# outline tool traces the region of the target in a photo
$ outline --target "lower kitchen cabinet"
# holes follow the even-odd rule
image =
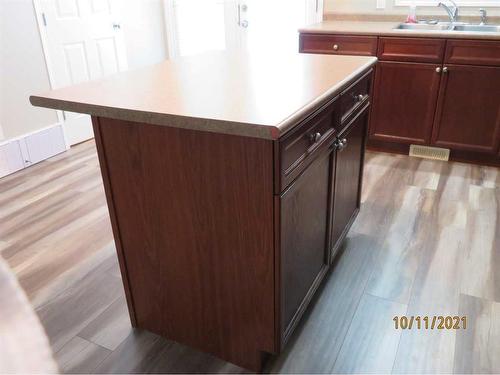
[[[490,165],[500,166],[500,40],[457,39],[412,37],[408,35],[395,37],[378,36],[377,51],[378,61],[373,88],[373,102],[368,141],[368,146],[376,150],[407,154],[411,144],[424,145],[450,149],[450,160],[464,161]],[[318,41],[345,37],[337,33],[319,35],[302,32],[300,38],[300,51],[310,53],[330,53]],[[363,55],[363,51],[350,50],[350,54]],[[303,42],[311,40],[316,41],[307,45]],[[374,35],[360,35],[359,37],[374,37]]]
[[[281,264],[282,305],[281,316],[283,340],[285,341],[298,319],[328,266],[328,223],[331,175],[334,153],[330,151],[313,162],[307,169],[281,196]]]
[[[443,68],[443,72],[433,134],[432,143],[440,147],[469,151],[495,154],[498,150],[500,139],[500,68],[479,66],[447,65]]]
[[[368,124],[369,114],[368,107],[364,107],[366,108],[356,116],[339,136],[339,140],[337,143],[336,162],[331,171],[335,171],[335,176],[333,194],[333,200],[331,242],[331,260],[334,257],[359,210],[361,193],[366,129]]]
[[[431,138],[434,115],[436,107],[441,75],[435,70],[440,66],[435,64],[394,62],[378,62],[374,87],[374,100],[372,118],[370,129],[370,139],[387,142],[424,144],[429,142]]]

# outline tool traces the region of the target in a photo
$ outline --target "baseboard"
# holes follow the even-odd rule
[[[62,123],[57,123],[36,131],[14,138],[0,142],[0,178],[8,175],[40,162],[67,150],[68,148],[63,129]]]

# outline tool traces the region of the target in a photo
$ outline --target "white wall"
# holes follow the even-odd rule
[[[57,116],[55,111],[32,106],[29,102],[29,95],[50,90],[50,86],[34,9],[33,0],[0,0],[0,125],[0,139],[2,139],[2,129],[5,140],[11,138],[26,134],[56,123]],[[129,67],[132,69],[159,62],[167,57],[167,50],[164,33],[163,6],[162,0],[123,0],[122,17],[121,23],[124,31]]]
[[[48,91],[50,87],[38,29],[35,16],[32,0],[0,0],[0,121],[6,139],[14,137],[39,129],[57,122],[56,111],[31,106],[28,100],[30,93]]]
[[[404,6],[394,6],[395,0],[386,0],[386,5],[385,9],[376,9],[376,0],[325,0],[325,13],[330,13],[377,14],[401,14],[406,15],[408,11],[408,7]],[[432,14],[441,15],[446,19],[446,14],[443,9],[437,9],[437,7],[418,7],[417,15],[420,14],[430,15]],[[461,7],[461,15],[478,15],[478,7]],[[488,14],[492,16],[500,16],[500,7],[488,7]]]

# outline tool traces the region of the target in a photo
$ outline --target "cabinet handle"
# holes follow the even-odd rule
[[[363,101],[364,97],[365,96],[361,94],[357,95],[353,94],[354,101],[358,103],[362,101]]]
[[[436,73],[440,74],[442,70],[441,67],[437,67],[436,69]]]
[[[445,74],[449,72],[448,67],[444,67],[443,69],[443,73],[445,73]]]
[[[309,137],[311,144],[317,143],[321,138],[321,133],[317,132],[315,133],[310,135]]]
[[[336,51],[340,50],[339,49],[339,45],[337,44],[336,44],[333,46],[333,50]]]

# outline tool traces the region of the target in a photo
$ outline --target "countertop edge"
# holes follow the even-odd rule
[[[98,117],[109,118],[152,125],[165,126],[176,128],[201,131],[224,134],[272,140],[279,138],[280,134],[280,130],[274,126],[234,122],[221,120],[151,112],[90,104],[55,99],[32,95],[29,99],[33,106],[80,113]]]
[[[373,57],[358,68],[354,70],[341,81],[281,121],[277,125],[244,123],[215,119],[203,118],[144,111],[77,102],[51,98],[35,95],[29,96],[30,103],[34,106],[86,114],[93,116],[161,126],[231,135],[272,140],[277,140],[294,128],[300,122],[326,101],[338,94],[357,76],[370,69],[377,63],[377,58]]]
[[[375,66],[378,60],[376,57],[372,57],[372,60],[368,62],[348,75],[340,82],[316,98],[316,99],[300,109],[282,121],[277,127],[279,131],[279,137],[281,137],[293,129],[296,124],[302,120],[313,110],[318,107],[326,101],[341,93],[352,82],[354,78],[369,70]]]

